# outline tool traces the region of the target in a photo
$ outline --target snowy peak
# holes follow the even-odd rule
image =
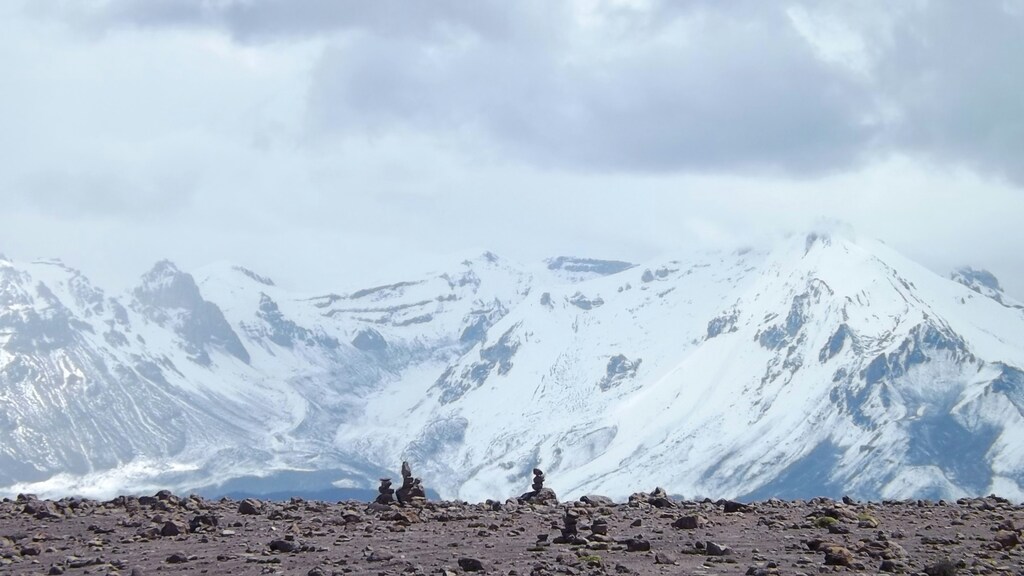
[[[44,478],[58,471],[120,470],[143,456],[189,474],[153,473],[189,487],[275,470],[333,470],[348,486],[371,487],[381,468],[409,459],[440,495],[474,500],[521,493],[535,466],[547,471],[550,485],[564,498],[594,492],[622,498],[635,489],[636,477],[655,478],[673,493],[694,496],[804,497],[847,493],[865,498],[946,497],[992,492],[1024,496],[1024,325],[1024,315],[1009,305],[996,280],[982,271],[963,270],[953,280],[942,278],[880,243],[833,232],[788,237],[769,249],[701,253],[640,263],[559,256],[527,267],[486,252],[424,276],[314,298],[291,293],[255,272],[229,264],[206,267],[194,277],[166,261],[158,263],[123,301],[107,297],[73,269],[50,262],[0,270],[0,482]]]
[[[207,367],[212,361],[208,349],[221,350],[246,363],[251,360],[248,352],[218,306],[203,298],[195,281],[190,274],[180,271],[172,262],[165,260],[159,262],[142,277],[142,282],[133,292],[133,307],[151,321],[161,326],[171,326],[181,339],[192,360]]]
[[[976,385],[995,387],[996,366],[1024,366],[1021,344],[1024,322],[980,301],[965,301],[966,288],[941,278],[875,242],[856,242],[843,236],[815,234],[792,238],[770,251],[704,255],[643,266],[565,286],[541,285],[493,326],[486,337],[447,367],[427,392],[430,401],[411,403],[402,418],[423,422],[422,433],[406,450],[446,462],[437,466],[458,479],[458,496],[474,499],[527,480],[531,467],[538,464],[561,483],[560,490],[626,495],[636,475],[657,477],[683,495],[805,494],[849,491],[871,497],[975,493],[994,485],[1019,489],[1024,463],[1014,463],[1011,474],[997,473],[992,464],[1004,450],[979,447],[1009,445],[1024,434],[1024,420],[1007,397],[985,399],[1013,410],[998,424],[977,422]],[[935,448],[945,428],[987,474],[968,474],[950,453]],[[801,484],[786,474],[802,469],[820,480]],[[468,466],[475,472],[458,476]]]
[[[141,283],[133,292],[137,301],[147,306],[160,309],[170,308],[191,309],[198,307],[204,301],[192,276],[179,270],[174,263],[167,260],[163,260],[156,263],[151,270],[142,276]]]

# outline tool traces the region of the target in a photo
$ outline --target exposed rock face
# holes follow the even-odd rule
[[[161,326],[170,325],[188,346],[192,359],[201,365],[208,366],[211,361],[207,348],[211,346],[220,348],[246,363],[250,362],[250,355],[218,306],[204,299],[191,275],[181,271],[170,261],[158,262],[143,278],[142,285],[134,290],[135,305],[147,318]]]
[[[549,270],[565,272],[571,279],[585,279],[622,273],[636,265],[627,262],[562,256],[546,260]]]
[[[608,362],[605,375],[600,382],[599,385],[602,391],[606,391],[619,385],[635,376],[642,362],[639,358],[632,360],[621,354],[610,357]]]

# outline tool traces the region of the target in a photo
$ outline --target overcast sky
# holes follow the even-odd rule
[[[522,0],[6,0],[0,3],[0,252],[19,260],[58,256],[108,287],[127,287],[158,258],[170,258],[189,270],[220,259],[241,263],[299,290],[342,290],[419,273],[472,251],[489,249],[521,261],[566,254],[639,261],[701,247],[763,242],[782,232],[808,230],[838,218],[862,234],[878,237],[943,274],[960,263],[988,267],[1020,298],[1024,290],[1024,0],[791,2],[687,0]]]

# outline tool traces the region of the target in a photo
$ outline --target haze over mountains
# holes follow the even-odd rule
[[[0,492],[108,495],[125,491],[368,488],[409,459],[428,487],[445,497],[502,499],[526,491],[532,467],[541,466],[560,497],[599,493],[618,498],[653,484],[688,497],[797,497],[848,494],[863,498],[946,497],[995,493],[1020,499],[1024,491],[1024,307],[1005,294],[992,274],[966,267],[944,278],[874,241],[843,235],[793,236],[775,246],[638,264],[567,257],[524,266],[487,252],[440,273],[344,294],[293,294],[253,270],[223,265],[187,272],[160,261],[127,294],[107,294],[74,269],[56,261],[16,262],[0,257]]]

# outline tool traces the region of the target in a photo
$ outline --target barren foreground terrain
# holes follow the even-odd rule
[[[993,497],[946,502],[915,501],[874,503],[820,499],[790,502],[772,500],[744,505],[728,501],[681,502],[659,492],[635,494],[628,503],[614,503],[602,497],[584,497],[582,501],[542,504],[513,500],[475,504],[423,500],[409,506],[293,500],[286,503],[202,499],[196,496],[181,497],[165,492],[149,497],[121,497],[105,502],[76,499],[48,501],[26,496],[0,501],[0,574],[270,574],[309,575],[354,574],[391,575],[487,573],[508,575],[661,574],[812,574],[833,572],[1024,575],[1024,552],[1020,543],[1024,507]]]

